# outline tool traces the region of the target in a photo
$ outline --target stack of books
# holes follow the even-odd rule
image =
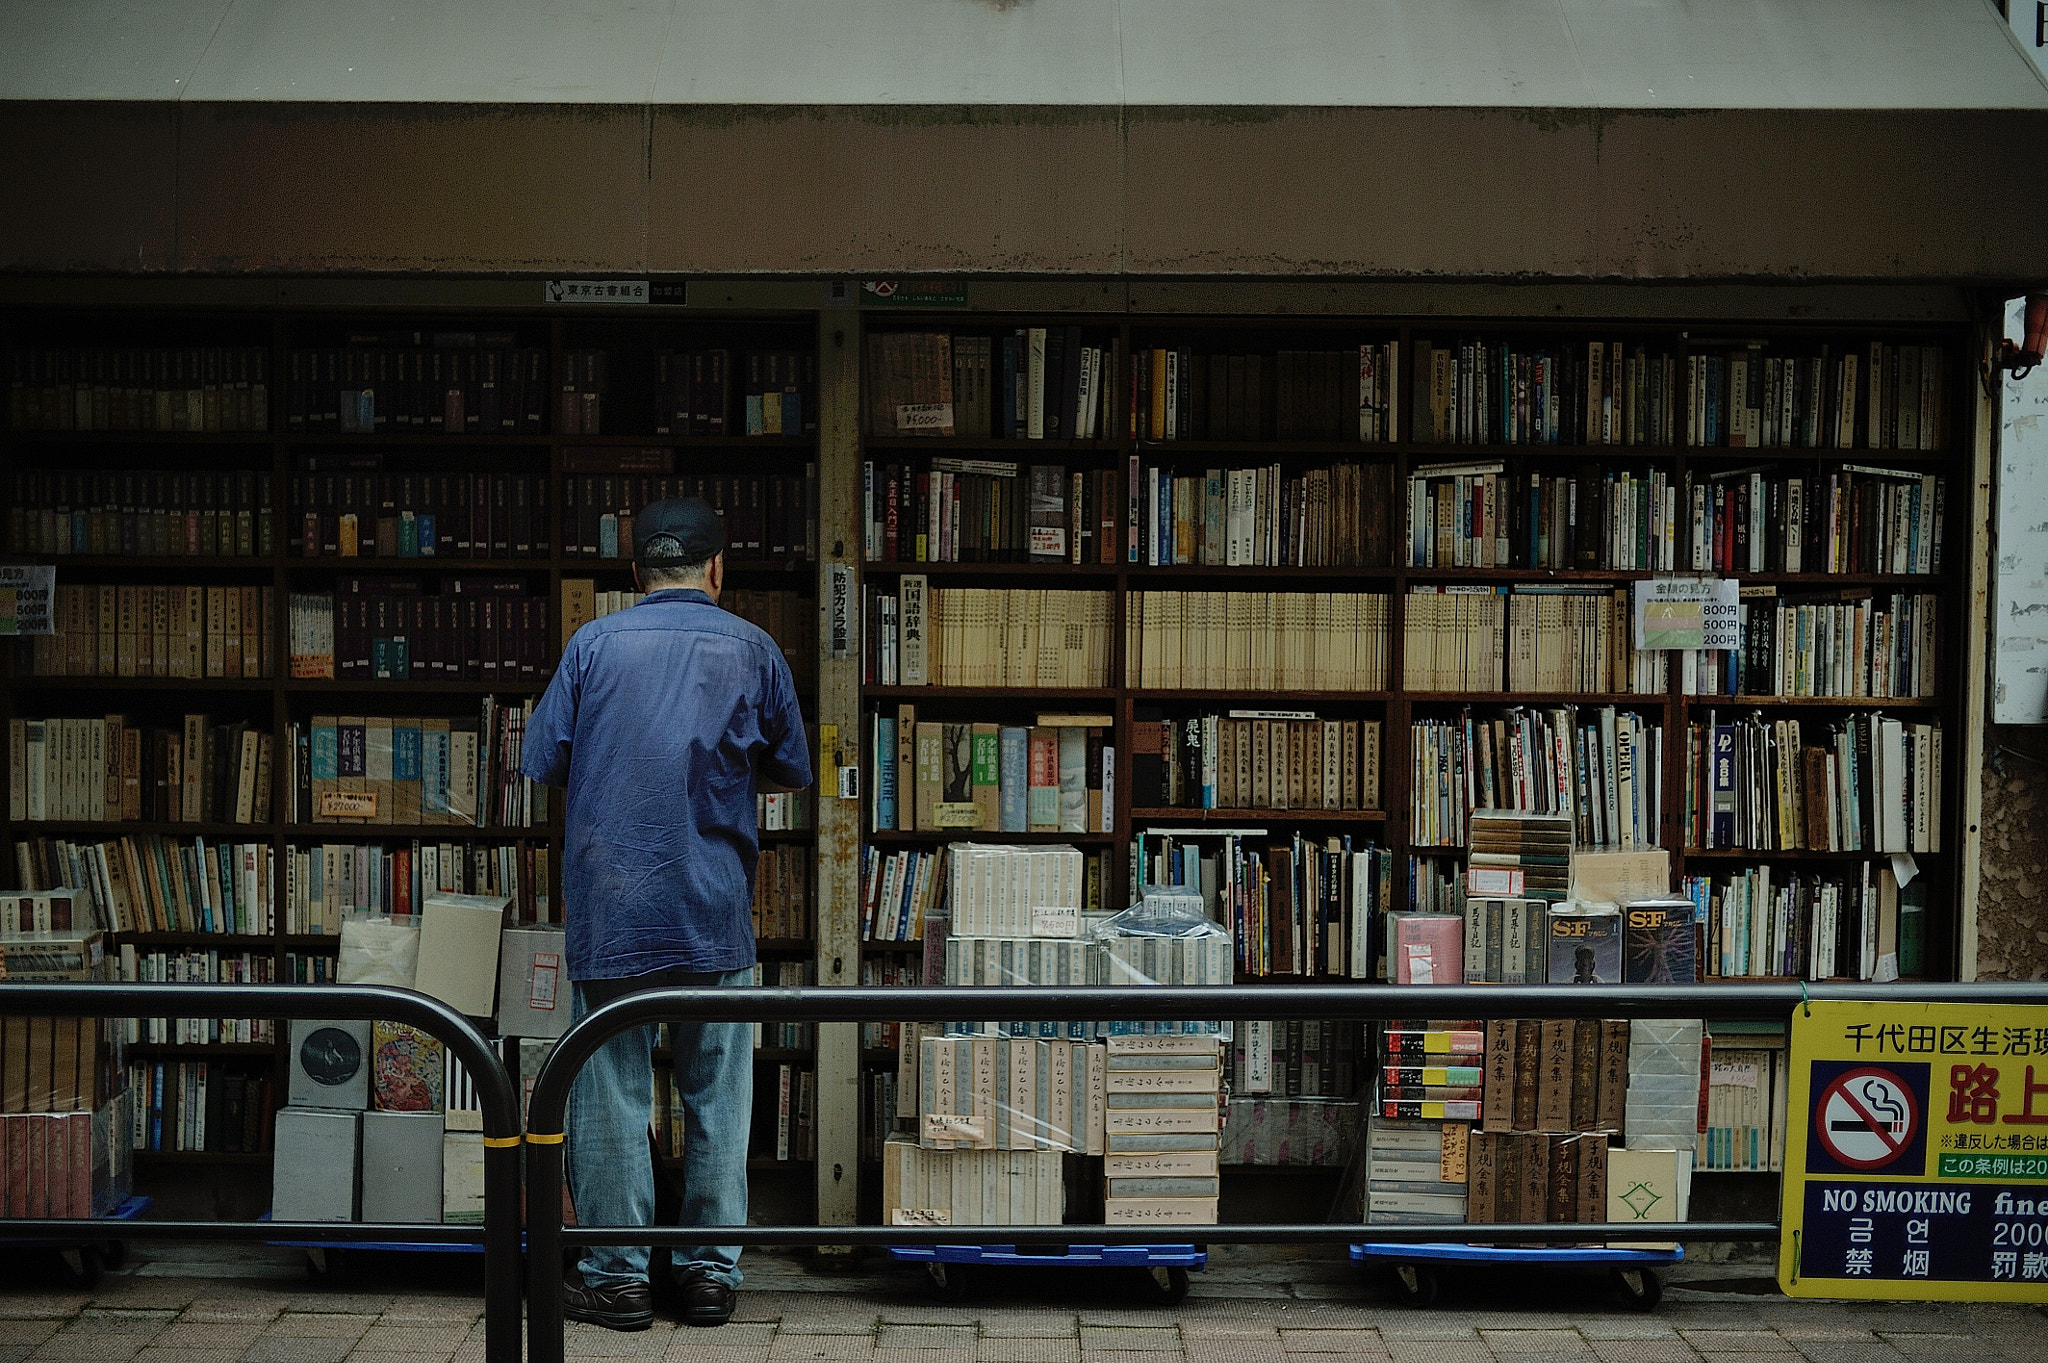
[[[1107,1042],[1105,1220],[1109,1224],[1204,1225],[1217,1222],[1219,1175],[1221,1076],[1220,1042],[1212,1035],[1111,1036]]]

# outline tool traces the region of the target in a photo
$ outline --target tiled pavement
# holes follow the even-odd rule
[[[1444,1301],[1428,1312],[1394,1304],[1382,1281],[1357,1275],[1327,1252],[1223,1251],[1178,1307],[1145,1307],[1116,1272],[1025,1271],[983,1281],[962,1304],[934,1302],[919,1272],[866,1262],[853,1272],[814,1272],[803,1259],[753,1255],[735,1321],[720,1330],[692,1330],[659,1318],[653,1330],[631,1336],[571,1325],[568,1358],[707,1363],[1333,1363],[1338,1357],[1376,1363],[1700,1363],[1898,1363],[1943,1360],[1989,1363],[2048,1360],[2048,1306],[1790,1302],[1769,1291],[1764,1266],[1694,1264],[1672,1274],[1663,1306],[1649,1315],[1620,1310],[1601,1277],[1474,1272],[1447,1278]],[[44,1265],[22,1255],[0,1259],[0,1363],[482,1363],[484,1342],[475,1262],[414,1256],[372,1256],[343,1287],[309,1286],[295,1252],[236,1247],[135,1246],[135,1261],[88,1293],[60,1290]]]

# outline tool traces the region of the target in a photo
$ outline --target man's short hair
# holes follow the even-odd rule
[[[693,579],[701,577],[708,568],[712,557],[686,556],[685,548],[674,535],[657,534],[641,545],[637,560],[644,578],[680,578]]]

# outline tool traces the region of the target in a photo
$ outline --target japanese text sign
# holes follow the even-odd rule
[[[2048,1006],[1815,1002],[1793,1012],[1779,1283],[1788,1295],[1914,1300],[2048,1300]]]
[[[1741,647],[1739,583],[1733,579],[1699,579],[1659,578],[1635,582],[1634,617],[1638,650],[1694,649],[1732,649]]]

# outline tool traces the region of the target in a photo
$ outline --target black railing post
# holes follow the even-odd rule
[[[486,1146],[486,1199],[484,1228],[486,1358],[489,1363],[520,1363],[521,1349],[518,1157],[521,1133],[517,1093],[501,1061],[469,1020],[437,999],[413,991],[379,986],[0,982],[0,1014],[82,1016],[109,1018],[243,1016],[288,1020],[314,1019],[385,1020],[412,1025],[439,1039],[474,1081],[482,1108]],[[0,1221],[0,1241],[74,1234],[87,1225],[107,1228],[111,1238],[197,1237],[260,1240],[287,1237],[434,1242],[472,1238],[460,1228],[441,1225],[367,1226],[360,1223],[159,1223],[94,1220]]]

